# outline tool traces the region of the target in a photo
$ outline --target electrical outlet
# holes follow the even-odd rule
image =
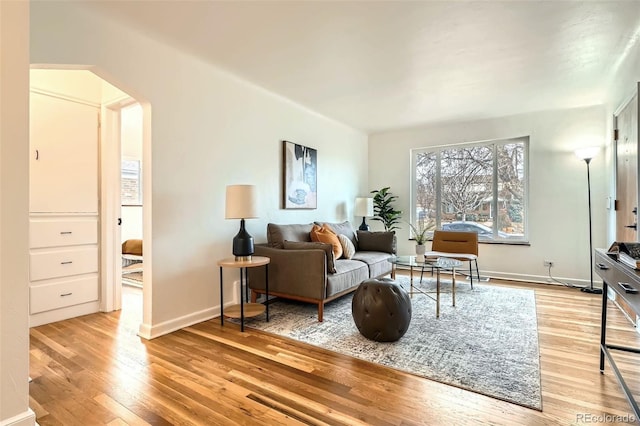
[[[554,263],[553,261],[548,260],[544,260],[543,262],[543,266],[548,267],[553,267]]]

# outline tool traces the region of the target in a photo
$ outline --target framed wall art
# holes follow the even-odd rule
[[[317,209],[317,150],[288,141],[283,141],[283,209]]]

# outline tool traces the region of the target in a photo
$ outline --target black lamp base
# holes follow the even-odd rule
[[[240,229],[238,233],[233,240],[233,253],[235,256],[237,261],[246,261],[251,259],[251,257],[254,253],[254,241],[252,236],[246,231],[245,226],[245,220],[241,219]]]
[[[361,224],[358,229],[362,231],[369,231],[370,229],[369,225],[366,223],[365,218],[363,215],[363,219]]]
[[[599,288],[598,288],[584,287],[586,288],[581,288],[581,291],[586,293],[595,294],[602,294],[603,292],[603,290]]]

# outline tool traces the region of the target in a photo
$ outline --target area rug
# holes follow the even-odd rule
[[[407,333],[396,343],[380,343],[366,339],[359,333],[352,319],[350,294],[325,305],[324,322],[317,322],[317,306],[280,299],[270,303],[270,322],[266,323],[263,316],[247,319],[245,324],[250,327],[294,339],[340,353],[408,372],[420,376],[537,410],[542,410],[539,355],[535,296],[533,290],[476,285],[472,291],[468,283],[458,282],[456,286],[456,307],[451,307],[450,282],[443,284],[440,319],[435,319],[435,302],[424,295],[417,294],[412,297],[412,319]],[[426,291],[435,291],[434,280],[423,280],[421,288]],[[405,288],[409,286],[408,277],[397,277]]]

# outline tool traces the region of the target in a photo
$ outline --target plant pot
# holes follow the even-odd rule
[[[416,255],[424,255],[426,251],[426,246],[424,245],[416,245],[415,247]]]

